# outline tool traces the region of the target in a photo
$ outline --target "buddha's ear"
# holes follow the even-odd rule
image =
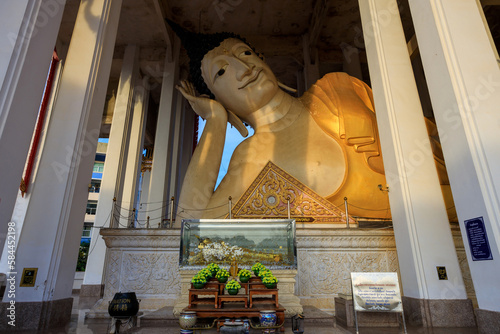
[[[228,119],[229,123],[235,127],[243,137],[247,137],[248,135],[248,130],[243,123],[239,117],[231,111],[230,110],[226,110],[228,111]]]

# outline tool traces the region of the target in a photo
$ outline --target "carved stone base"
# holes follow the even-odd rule
[[[333,313],[335,308],[334,299],[340,294],[351,295],[350,272],[399,272],[396,248],[393,231],[389,229],[381,230],[353,228],[349,229],[315,228],[304,228],[298,227],[296,232],[298,271],[277,270],[273,271],[280,281],[278,285],[280,304],[287,309],[286,317],[302,312],[302,305],[312,306],[327,312]],[[147,314],[167,306],[174,307],[175,317],[188,305],[188,291],[191,278],[196,271],[180,271],[178,266],[180,241],[180,229],[102,229],[101,232],[108,248],[108,253],[104,280],[105,286],[103,297],[90,313],[88,317],[107,317],[107,307],[116,292],[135,292],[140,301],[140,310]],[[444,300],[420,302],[415,302],[410,299],[405,300],[405,314],[411,318],[410,324],[422,326],[425,318],[436,326],[443,327],[447,324],[469,326],[474,323],[472,307],[467,301],[456,302]],[[457,309],[457,314],[465,314],[455,321],[446,309]],[[467,267],[463,266],[464,278],[469,277]],[[436,319],[432,319],[427,316],[431,308]],[[465,253],[462,248],[457,247],[458,254]],[[412,311],[407,313],[407,303]],[[101,288],[90,289],[95,293]]]
[[[173,314],[176,318],[180,316],[181,311],[188,306],[188,302],[190,283],[192,277],[196,274],[197,270],[182,270],[180,272],[181,280],[180,278],[181,284],[181,294],[174,304]]]
[[[350,272],[398,272],[398,263],[394,235],[392,230],[354,229],[297,229],[298,258],[297,293],[301,300],[302,305],[310,305],[327,312],[333,312],[335,308],[334,298],[340,294],[351,295],[351,289]]]
[[[117,292],[135,292],[140,302],[140,312],[150,313],[167,306],[173,306],[180,293],[180,278],[178,266],[180,238],[180,229],[101,229],[101,234],[107,246],[107,261],[105,265],[104,288],[103,298],[96,303],[87,316],[91,318],[108,318],[108,307],[109,303]]]

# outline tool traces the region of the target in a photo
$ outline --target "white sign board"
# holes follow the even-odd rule
[[[402,303],[398,280],[397,273],[389,272],[385,273],[351,273],[352,286],[354,307],[355,311],[386,312],[403,312]]]

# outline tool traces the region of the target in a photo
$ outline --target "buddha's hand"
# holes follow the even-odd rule
[[[227,113],[224,107],[218,102],[204,95],[200,96],[196,96],[196,91],[192,83],[183,79],[181,82],[181,86],[177,85],[175,86],[181,93],[189,102],[193,110],[201,117],[206,120],[217,117],[227,117]]]

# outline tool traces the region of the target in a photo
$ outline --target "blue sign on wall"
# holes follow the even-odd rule
[[[102,180],[102,177],[103,173],[95,172],[93,172],[92,175],[92,179],[98,179]]]
[[[474,261],[491,260],[493,259],[483,219],[483,217],[478,217],[465,221],[465,227],[469,243],[472,259]]]

